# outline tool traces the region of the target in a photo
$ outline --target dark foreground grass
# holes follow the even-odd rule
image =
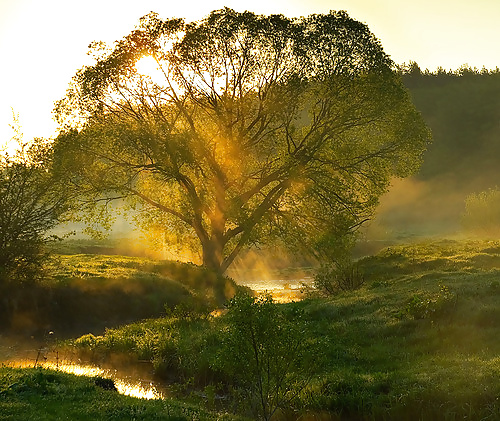
[[[80,421],[145,420],[143,421],[168,420],[172,421],[205,420],[209,421],[222,420],[237,420],[234,416],[209,412],[188,404],[184,404],[170,399],[158,400],[143,400],[121,395],[114,391],[106,390],[99,386],[100,382],[94,378],[73,375],[51,370],[39,369],[18,369],[4,367],[0,369],[0,421],[58,421],[63,420]]]
[[[298,313],[307,326],[303,338],[315,353],[312,379],[283,410],[275,419],[319,419],[380,420],[499,420],[500,413],[500,242],[451,242],[443,242],[389,248],[376,256],[364,259],[358,263],[367,280],[362,288],[329,298],[316,298],[279,306],[292,319]],[[102,358],[114,352],[126,352],[152,361],[159,375],[176,384],[180,396],[199,396],[208,389],[230,398],[232,380],[219,370],[220,346],[227,332],[226,317],[171,317],[145,321],[107,331],[103,336],[84,336],[73,343],[83,351]],[[228,409],[237,410],[237,405],[227,404]],[[198,399],[197,403],[203,406],[204,400]]]

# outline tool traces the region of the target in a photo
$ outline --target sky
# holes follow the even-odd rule
[[[101,40],[110,43],[128,34],[145,14],[155,10],[162,18],[181,17],[189,21],[198,20],[214,10],[226,6],[241,12],[247,10],[261,14],[281,13],[289,17],[306,16],[313,13],[326,13],[331,10],[345,10],[353,18],[365,23],[381,42],[385,51],[398,64],[416,61],[422,69],[435,70],[438,66],[454,70],[465,64],[475,67],[493,69],[500,66],[500,49],[497,44],[500,37],[500,0],[256,0],[250,1],[236,0],[175,1],[171,0],[0,0],[0,145],[5,144],[13,137],[13,115],[17,116],[25,141],[38,137],[54,137],[58,129],[52,118],[53,103],[63,97],[71,79],[78,69],[92,63],[87,55],[88,46],[92,41]]]

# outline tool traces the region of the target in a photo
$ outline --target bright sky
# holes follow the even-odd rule
[[[56,126],[51,114],[54,102],[63,96],[75,70],[90,62],[86,54],[89,43],[95,40],[102,40],[111,43],[129,33],[141,17],[151,11],[156,11],[162,18],[183,17],[188,21],[200,19],[213,10],[227,6],[239,11],[249,10],[259,14],[281,13],[288,16],[304,16],[313,13],[325,13],[331,10],[346,10],[350,16],[367,24],[371,30],[381,41],[385,51],[398,63],[415,61],[424,69],[434,70],[439,66],[449,69],[456,69],[466,63],[473,67],[493,69],[500,66],[500,49],[497,44],[500,37],[500,0],[266,0],[190,0],[184,1],[160,0],[14,0],[0,0],[0,145],[9,140],[13,133],[9,126],[12,122],[12,109],[18,114],[25,141],[37,136],[48,137],[55,135]]]

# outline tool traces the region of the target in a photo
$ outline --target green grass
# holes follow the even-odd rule
[[[500,242],[453,242],[447,241],[407,246],[393,247],[382,251],[379,255],[361,260],[359,264],[367,280],[363,288],[328,299],[299,303],[310,317],[311,335],[322,338],[325,359],[322,363],[322,379],[317,381],[310,396],[304,398],[304,402],[318,409],[328,409],[341,413],[361,414],[382,419],[483,419],[498,419],[500,415],[500,269]]]
[[[71,255],[56,255],[49,269],[51,276],[46,279],[45,284],[52,286],[76,286],[82,289],[94,289],[100,291],[104,288],[120,286],[124,290],[137,288],[136,284],[143,285],[148,283],[169,284],[171,288],[182,288],[192,293],[203,293],[205,298],[214,299],[218,293],[217,289],[221,281],[214,273],[192,264],[173,261],[161,261],[138,257],[110,255],[79,254]],[[224,279],[222,287],[229,294],[234,291],[235,285],[228,279]]]
[[[301,323],[305,323],[304,339],[311,347],[313,376],[306,388],[299,390],[295,399],[276,416],[276,420],[301,419],[410,420],[500,420],[500,242],[472,241],[441,241],[393,247],[357,262],[366,279],[361,288],[326,298],[310,298],[300,302],[278,305],[291,321],[300,314]],[[160,318],[144,320],[108,330],[102,335],[85,335],[68,345],[97,358],[105,358],[115,353],[124,353],[133,358],[151,360],[159,377],[170,383],[178,398],[188,399],[199,408],[207,404],[208,391],[226,397],[225,410],[234,412],[239,410],[231,391],[235,381],[220,369],[220,350],[227,331],[226,316],[208,317],[180,309]],[[192,270],[190,266],[175,269],[168,264],[117,257],[106,263],[107,257],[73,256],[66,267],[79,268],[91,273],[86,279],[107,278],[130,279],[140,273],[156,276],[170,270]],[[11,407],[23,407],[25,400],[22,396]],[[130,272],[118,276],[111,267]],[[94,418],[110,411],[104,408]],[[124,403],[124,412],[133,404]],[[105,276],[99,273],[109,270]]]
[[[356,419],[446,419],[499,419],[500,412],[500,242],[465,242],[444,241],[417,245],[393,247],[358,262],[366,280],[362,288],[327,298],[308,299],[301,302],[280,305],[291,316],[299,310],[308,325],[303,338],[318,349],[314,378],[294,401],[289,410],[319,414],[326,410],[330,417],[350,417]],[[231,381],[218,371],[214,362],[224,336],[225,317],[183,319],[174,317],[145,321],[109,331],[91,346],[97,353],[130,352],[151,360],[160,374],[177,383],[180,393],[191,393],[211,385],[222,393]],[[79,343],[80,348],[90,344]]]
[[[146,421],[161,420],[181,421],[196,420],[232,420],[237,418],[229,415],[213,413],[206,411],[194,406],[169,399],[161,400],[143,400],[121,395],[114,391],[106,390],[96,384],[96,378],[82,377],[51,370],[38,369],[18,369],[4,367],[0,369],[0,421],[11,421],[51,421],[68,420],[77,421],[92,420],[96,421],[127,420],[142,420]]]

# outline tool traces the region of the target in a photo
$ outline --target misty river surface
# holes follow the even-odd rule
[[[283,303],[293,301],[298,301],[304,299],[304,288],[312,284],[313,277],[306,276],[302,277],[298,277],[294,279],[268,279],[258,278],[256,279],[240,277],[236,282],[240,285],[245,286],[253,290],[258,293],[268,292],[272,294],[274,301]]]

